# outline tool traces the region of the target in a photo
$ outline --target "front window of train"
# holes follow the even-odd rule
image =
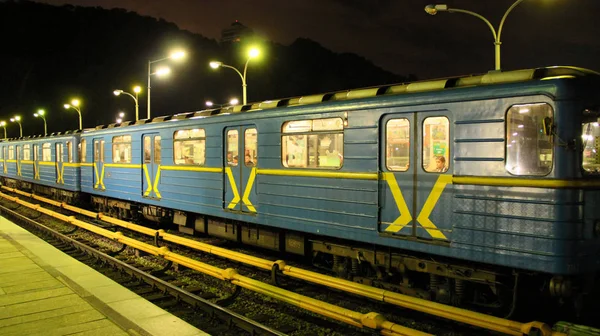
[[[600,126],[598,122],[590,122],[588,123],[583,123],[582,128],[583,156],[582,167],[586,173],[600,175]]]

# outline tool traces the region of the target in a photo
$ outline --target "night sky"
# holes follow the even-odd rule
[[[459,13],[441,13],[431,17],[423,9],[431,0],[239,0],[70,0],[44,0],[39,2],[57,5],[99,6],[105,8],[123,8],[144,15],[164,19],[174,23],[181,28],[217,40],[222,29],[237,20],[269,40],[287,45],[299,37],[308,38],[335,52],[350,52],[363,56],[383,68],[400,75],[415,74],[421,79],[485,72],[494,67],[494,50],[492,34],[484,22],[472,16]],[[525,0],[510,13],[502,33],[502,68],[508,70],[553,65],[574,65],[600,71],[600,42],[597,22],[600,11],[600,0]],[[450,7],[474,11],[489,19],[495,27],[514,0],[447,0]]]

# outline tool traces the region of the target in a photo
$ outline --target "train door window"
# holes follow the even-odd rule
[[[151,163],[151,137],[149,136],[144,136],[144,145],[143,143],[144,149],[144,163]]]
[[[78,154],[80,162],[86,162],[86,143],[87,143],[85,139],[81,139],[80,143],[78,145]]]
[[[238,158],[239,153],[238,142],[238,130],[229,130],[227,133],[227,164],[230,166],[237,166],[238,164],[239,156]]]
[[[206,137],[204,129],[191,129],[187,130],[179,130],[174,133],[173,140],[173,145],[174,163],[178,165],[183,165],[187,164],[204,166],[206,155],[205,151],[206,149]],[[154,137],[159,139],[160,143],[160,137]]]
[[[39,153],[38,154],[39,149],[39,145],[33,145],[33,160],[37,162],[38,161]]]
[[[14,146],[10,145],[12,146],[9,146],[9,160],[13,160],[15,159]]]
[[[131,163],[131,135],[124,135],[122,136],[117,136],[113,137],[112,141],[113,155],[113,163]]]
[[[73,161],[73,152],[72,143],[71,141],[67,141],[66,143],[67,151],[67,162],[72,163]]]
[[[544,131],[544,118],[552,118],[553,114],[553,109],[549,104],[543,103],[537,104],[529,104],[515,105],[509,108],[507,113],[506,142],[506,168],[509,173],[515,175],[532,175],[543,176],[549,174],[552,168],[553,158],[553,140],[551,135],[546,135]]]
[[[42,161],[51,161],[51,144],[49,143],[44,143],[42,146]]]
[[[30,159],[31,161],[31,145],[29,144],[25,144],[23,147],[23,160],[29,161]]]
[[[160,164],[161,162],[161,137],[159,136],[154,136],[154,163],[156,164]]]
[[[315,168],[338,169],[342,167],[343,163],[343,122],[341,118],[329,118],[327,119],[317,119],[311,120],[289,121],[284,123],[282,129],[282,165],[289,168]]]
[[[597,122],[590,122],[588,123],[583,123],[582,128],[583,150],[583,158],[582,167],[587,174],[600,174],[600,124]]]
[[[4,159],[5,157],[4,153],[5,147],[2,147],[2,151],[0,151],[0,159]]]
[[[423,163],[423,169],[427,172],[446,172],[449,168],[450,151],[449,150],[450,141],[449,122],[448,118],[442,116],[440,117],[429,117],[424,119],[422,131],[423,137],[423,151],[422,155]]]
[[[56,162],[63,162],[63,144],[61,143],[57,143],[55,147],[56,147]]]
[[[245,143],[244,158],[244,162],[246,166],[253,167],[257,165],[257,132],[256,128],[245,129],[245,138],[244,145]]]
[[[105,140],[101,140],[99,144],[100,160],[101,163],[104,163],[105,161]]]
[[[409,167],[410,161],[409,148],[410,150],[410,123],[408,119],[402,118],[400,119],[392,119],[387,122],[386,129],[386,167],[391,171],[407,171]]]
[[[16,150],[17,161],[21,160],[21,146],[18,146],[17,145]]]

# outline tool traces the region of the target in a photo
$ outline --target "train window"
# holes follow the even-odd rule
[[[34,161],[38,161],[39,153],[38,154],[39,149],[39,145],[33,145],[33,159]]]
[[[68,159],[67,157],[67,162],[71,163],[73,162],[73,158],[72,143],[71,141],[67,141],[66,144],[67,149],[67,153]]]
[[[9,146],[9,160],[14,160],[15,158],[14,146]]]
[[[203,166],[205,163],[206,138],[204,129],[191,129],[187,130],[179,130],[175,132],[173,137],[174,157],[174,163],[180,165],[188,164],[191,165],[199,165]]]
[[[30,144],[25,144],[23,147],[23,160],[31,160],[31,149]]]
[[[51,161],[51,144],[49,143],[44,143],[42,146],[42,161]]]
[[[147,163],[151,163],[151,144],[152,144],[150,136],[144,136],[143,146],[144,148],[144,163],[149,164]]]
[[[407,119],[403,118],[401,119],[392,119],[387,122],[386,129],[386,167],[391,171],[407,171],[409,167],[410,161],[409,153],[410,151],[410,123]]]
[[[156,164],[160,164],[161,162],[161,137],[159,136],[155,136],[154,139],[154,163]]]
[[[244,162],[246,166],[253,167],[257,165],[257,132],[256,128],[245,129],[245,139],[244,143],[245,145],[244,158]]]
[[[99,162],[100,154],[99,140],[94,140],[94,162]]]
[[[239,158],[239,150],[238,145],[239,141],[238,136],[238,130],[229,130],[227,133],[227,165],[232,166],[237,166]]]
[[[600,124],[597,122],[592,122],[590,123],[584,123],[582,129],[583,151],[583,158],[582,167],[585,172],[593,174],[600,174]]]
[[[297,133],[292,135],[282,135],[282,163],[284,167],[293,168],[317,168],[338,169],[342,167],[343,163],[343,122],[341,118],[329,118],[327,119],[304,120],[298,121],[289,121],[284,123],[282,129],[282,133]]]
[[[63,144],[59,143],[56,143],[55,147],[56,151],[55,156],[56,162],[63,162]]]
[[[514,175],[546,175],[552,170],[553,154],[553,143],[552,136],[544,134],[544,118],[552,118],[553,114],[552,107],[545,103],[540,103],[536,104],[513,105],[507,112],[506,143],[506,168],[508,172]]]
[[[99,145],[100,158],[100,162],[103,163],[105,162],[105,140],[100,140]]]
[[[81,162],[85,163],[86,161],[86,143],[87,143],[85,139],[81,139],[80,143],[78,145],[78,154],[80,161]]]
[[[427,172],[446,172],[449,168],[449,161],[450,155],[449,146],[450,142],[449,137],[449,121],[447,117],[429,117],[424,119],[422,131],[423,133],[423,151],[422,155],[423,163],[423,169]]]
[[[117,136],[113,137],[112,141],[113,155],[113,163],[131,163],[131,135],[124,135],[122,136]]]

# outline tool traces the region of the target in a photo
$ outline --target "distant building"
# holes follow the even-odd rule
[[[245,26],[236,20],[236,21],[231,24],[231,26],[222,30],[221,35],[220,43],[222,44],[237,43],[241,42],[243,39],[248,38],[253,36],[255,34],[251,28]]]

